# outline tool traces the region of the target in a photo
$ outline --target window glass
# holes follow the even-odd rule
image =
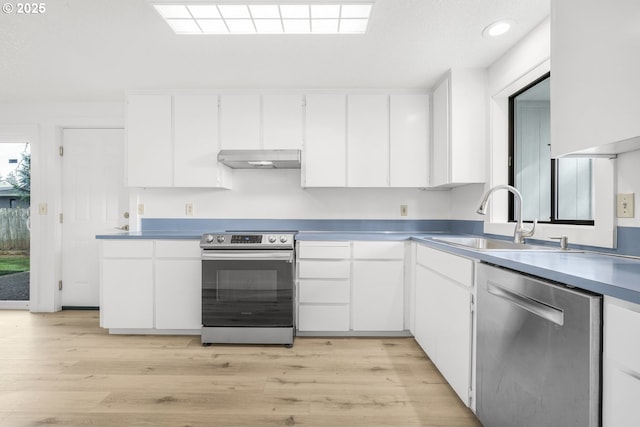
[[[510,98],[510,125],[511,129],[510,160],[510,184],[515,186],[523,195],[523,218],[526,222],[536,219],[542,222],[583,223],[593,223],[592,164],[591,159],[581,158],[551,159],[550,122],[550,75],[543,77]],[[510,216],[513,221],[513,201],[511,197],[510,204]]]

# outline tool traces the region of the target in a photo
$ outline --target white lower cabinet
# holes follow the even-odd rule
[[[199,331],[201,327],[201,265],[198,241],[160,240],[102,240],[100,307],[101,327],[120,332],[139,330],[147,330],[151,333],[166,330]]]
[[[472,301],[474,289],[474,265],[472,260],[422,246],[418,246],[415,276],[415,295],[414,304],[415,316],[414,335],[417,341],[457,394],[465,404],[471,405],[470,392],[472,384],[472,348],[473,336]]]
[[[303,241],[298,243],[298,312],[297,327],[299,332],[364,332],[368,331],[385,332],[404,331],[404,242],[331,242]]]
[[[404,331],[404,242],[353,242],[352,286],[353,290],[352,313],[353,320],[352,329],[356,331]]]
[[[201,318],[201,263],[199,241],[156,241],[155,256],[155,328],[160,329],[174,329],[178,330],[201,329]]]
[[[102,327],[111,329],[128,328],[152,328],[154,320],[153,293],[153,241],[136,241],[110,240],[102,242],[101,253],[102,253],[100,291],[100,322]]]
[[[618,300],[614,298],[604,297],[604,338],[603,361],[603,427],[613,427],[637,425],[640,415],[640,350],[640,305]]]

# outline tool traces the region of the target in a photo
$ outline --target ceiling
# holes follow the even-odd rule
[[[257,36],[175,35],[146,0],[51,0],[46,3],[46,12],[40,15],[0,14],[0,102],[31,101],[120,101],[127,90],[168,89],[202,89],[387,88],[402,89],[429,88],[451,67],[487,67],[549,15],[550,0],[377,0],[371,15],[368,34],[362,35],[263,35]],[[509,19],[517,23],[513,31],[497,39],[484,38],[481,34],[484,27],[499,19]]]

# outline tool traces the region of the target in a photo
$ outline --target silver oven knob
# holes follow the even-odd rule
[[[225,239],[225,236],[223,235],[218,235],[216,239],[218,243],[224,243]]]
[[[281,237],[280,235],[280,242],[282,243],[286,243],[288,241],[288,237],[286,235],[282,235]]]
[[[209,234],[205,236],[205,241],[208,243],[212,243],[214,240],[214,236],[210,234]]]
[[[272,235],[271,235],[269,236],[268,237],[268,241],[271,243],[275,243],[277,239],[276,240],[276,236]]]

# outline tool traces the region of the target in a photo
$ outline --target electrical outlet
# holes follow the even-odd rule
[[[48,207],[47,203],[40,203],[39,206],[39,215],[47,215],[48,211]]]
[[[139,206],[138,207],[137,210],[139,215],[144,215],[145,211],[145,205],[141,203],[137,205]]]
[[[403,216],[407,216],[408,214],[408,205],[401,205],[400,208],[400,215]]]
[[[187,216],[193,216],[194,211],[193,208],[193,204],[191,203],[186,203],[185,208],[186,217]]]
[[[618,193],[617,196],[617,205],[616,212],[618,218],[634,218],[634,193]]]

